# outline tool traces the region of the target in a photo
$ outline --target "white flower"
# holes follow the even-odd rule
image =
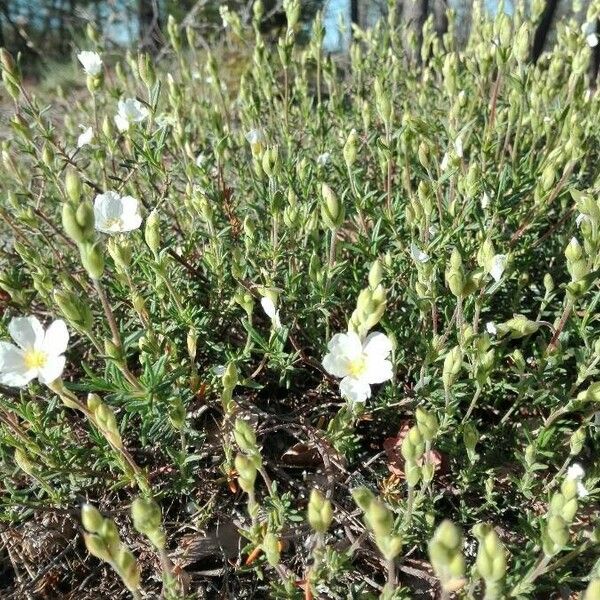
[[[138,200],[130,196],[121,196],[116,192],[112,191],[108,191],[103,194],[97,195],[94,202],[95,227],[99,231],[110,234],[127,232],[139,228],[142,222],[142,218],[140,214]]]
[[[497,333],[497,328],[494,322],[491,321],[486,323],[486,331],[491,335],[496,335]]]
[[[218,377],[222,377],[224,374],[226,370],[226,366],[224,365],[217,365],[212,368],[213,373]]]
[[[490,203],[490,199],[487,193],[484,193],[481,199],[481,205],[482,209],[485,209],[489,207]]]
[[[196,158],[195,162],[196,166],[201,167],[207,162],[208,158],[204,153],[199,153]]]
[[[114,119],[117,127],[121,132],[127,131],[132,125],[144,121],[148,116],[148,109],[140,102],[136,98],[119,99],[118,106],[118,112]]]
[[[574,463],[569,466],[566,475],[567,479],[577,480],[581,480],[585,476],[585,472],[579,463]]]
[[[85,126],[81,125],[80,126],[84,131],[78,136],[77,147],[80,148],[91,143],[94,135],[92,127],[85,128]]]
[[[102,60],[99,54],[95,52],[91,51],[82,51],[76,56],[82,65],[84,70],[87,75],[94,77],[98,76],[102,70]]]
[[[412,241],[410,249],[411,256],[416,263],[422,264],[426,263],[429,259],[429,255],[424,252]]]
[[[582,481],[586,473],[579,463],[573,463],[568,469],[566,475],[566,479],[576,481],[577,485],[577,493],[579,497],[586,497],[589,493],[583,484]]]
[[[271,319],[273,328],[276,329],[280,329],[281,327],[280,314],[271,298],[266,296],[261,298],[261,305],[266,315]]]
[[[594,23],[587,22],[582,24],[581,30],[584,35],[586,39],[587,44],[591,47],[596,47],[598,44],[598,37],[596,32]]]
[[[392,349],[392,345],[389,339],[385,334],[379,332],[371,333],[362,343],[359,336],[353,332],[335,334],[328,345],[329,352],[324,358],[322,363],[327,372],[342,379],[340,383],[340,392],[342,397],[352,402],[365,402],[371,395],[371,385],[381,383],[393,377],[392,364],[388,357]]]
[[[331,156],[330,152],[326,152],[321,154],[317,157],[316,161],[319,166],[323,166],[327,165],[330,160]]]
[[[5,341],[0,341],[0,383],[14,387],[23,387],[37,377],[41,383],[49,384],[60,377],[63,371],[65,363],[64,353],[68,347],[69,335],[65,323],[61,320],[54,321],[45,332],[37,317],[13,317],[7,329],[17,346]]]
[[[493,256],[489,273],[496,282],[500,281],[505,270],[507,262],[507,256],[503,254],[498,254]]]

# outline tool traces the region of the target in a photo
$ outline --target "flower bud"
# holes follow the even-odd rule
[[[160,225],[159,216],[157,210],[153,209],[150,213],[146,221],[144,236],[146,243],[155,256],[157,255],[160,248]]]
[[[92,505],[88,503],[82,504],[81,513],[81,519],[83,527],[90,533],[97,533],[101,529],[104,519],[99,511]]]
[[[313,489],[311,492],[308,506],[307,515],[308,521],[313,530],[322,534],[326,532],[330,525],[333,517],[333,512],[331,502],[327,499],[317,490]]]
[[[253,455],[257,453],[258,449],[256,435],[251,426],[245,421],[239,418],[235,420],[234,429],[234,437],[241,450],[247,454]]]
[[[100,244],[97,242],[93,243],[85,242],[80,245],[80,255],[82,264],[91,279],[99,280],[102,276],[104,269],[104,259],[102,253]]]
[[[333,231],[337,230],[343,223],[345,216],[344,206],[338,199],[336,195],[333,191],[327,184],[323,183],[321,190],[322,195],[321,212],[321,217],[324,225]]]

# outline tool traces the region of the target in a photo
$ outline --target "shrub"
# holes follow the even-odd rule
[[[317,17],[307,46],[296,44],[298,3],[286,2],[288,29],[272,49],[259,34],[260,6],[255,4],[253,33],[233,13],[223,12],[229,43],[250,51],[238,83],[226,84],[219,58],[197,51],[172,19],[167,25],[173,56],[156,65],[144,54],[107,69],[101,40],[90,30],[88,54],[78,55],[88,81],[59,124],[59,109],[22,88],[19,67],[5,51],[1,57],[5,88],[15,104],[10,139],[3,144],[2,265],[5,341],[0,345],[2,513],[15,535],[58,527],[77,537],[69,515],[83,502],[81,520],[87,549],[113,569],[103,582],[93,562],[74,559],[56,595],[85,583],[91,596],[161,592],[172,598],[199,598],[198,586],[233,597],[413,598],[418,594],[468,598],[548,598],[564,588],[597,599],[598,427],[600,332],[597,317],[600,231],[598,95],[589,81],[590,41],[573,21],[560,23],[556,45],[535,65],[528,60],[535,19],[500,14],[492,21],[478,7],[466,48],[458,48],[451,31],[440,40],[426,22],[421,49],[391,18],[371,31],[357,31],[348,61],[322,53],[323,25]],[[30,570],[55,563],[55,545]],[[76,546],[62,546],[63,556],[78,557]],[[586,20],[599,16],[594,4]]]

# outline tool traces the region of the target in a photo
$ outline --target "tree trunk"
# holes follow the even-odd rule
[[[138,0],[138,13],[139,35],[139,41],[140,49],[151,53],[155,53],[161,45],[161,34],[160,29],[159,10],[157,0]]]
[[[448,20],[446,12],[448,8],[448,4],[447,0],[433,0],[433,7],[434,27],[437,34],[440,37],[446,33],[448,29]]]
[[[429,0],[403,0],[402,5],[402,18],[406,26],[406,30],[407,34],[413,32],[417,42],[416,59],[420,61],[420,51],[422,44],[423,37],[422,33],[422,29],[428,14]]]
[[[539,59],[544,49],[547,38],[553,22],[554,16],[560,0],[547,0],[546,5],[540,19],[539,24],[535,32],[532,49],[531,58],[534,63]]]

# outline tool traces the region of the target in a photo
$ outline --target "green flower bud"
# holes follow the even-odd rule
[[[137,590],[140,585],[140,580],[141,576],[138,564],[134,556],[128,548],[121,546],[114,559],[115,566],[125,585],[130,591]]]
[[[338,229],[344,221],[345,216],[345,212],[343,204],[338,199],[334,192],[328,185],[323,183],[321,190],[322,194],[321,213],[321,217],[325,226],[334,231]]]
[[[369,527],[373,532],[377,538],[389,535],[391,533],[394,523],[393,515],[389,509],[379,499],[374,499],[370,502],[365,514],[365,519]]]
[[[359,140],[358,135],[355,129],[352,129],[344,145],[343,150],[343,156],[346,163],[348,169],[350,170],[355,162],[357,157],[357,147]]]
[[[368,277],[369,287],[374,290],[378,287],[381,282],[383,278],[383,270],[380,260],[375,260],[372,264],[369,273]]]
[[[278,565],[280,560],[279,540],[273,533],[267,532],[263,539],[262,548],[268,563],[274,567]]]
[[[333,516],[333,512],[331,502],[327,499],[317,490],[314,488],[311,492],[308,506],[307,515],[308,521],[313,530],[322,534],[327,531],[331,523]]]
[[[464,557],[461,552],[462,544],[462,536],[460,531],[450,520],[445,520],[437,528],[432,539],[429,543],[428,547],[431,564],[436,575],[439,579],[443,590],[446,592],[451,592],[459,590],[464,584],[466,567]]]
[[[160,248],[160,224],[159,215],[156,209],[153,209],[150,213],[146,221],[144,236],[146,243],[154,255],[156,256]]]
[[[98,242],[94,243],[85,242],[80,245],[80,255],[82,264],[88,274],[92,279],[99,280],[103,274],[104,268],[104,259],[102,253],[100,244]]]
[[[81,198],[82,190],[82,186],[81,179],[78,174],[76,170],[72,168],[67,168],[65,176],[65,189],[68,197],[71,202],[75,205],[79,204]]]
[[[453,295],[457,297],[462,297],[464,292],[465,282],[465,278],[461,255],[455,247],[452,253],[445,275],[447,284]]]
[[[444,361],[442,379],[445,389],[449,390],[457,379],[462,367],[463,359],[462,352],[459,346],[456,346],[448,352]]]
[[[106,545],[100,536],[93,534],[84,533],[84,541],[87,549],[89,553],[97,558],[106,562],[110,562],[111,558],[110,554]]]
[[[248,493],[253,491],[257,473],[257,468],[253,460],[242,454],[237,454],[234,460],[235,468],[238,474],[238,481],[242,490]]]
[[[137,497],[132,504],[131,511],[134,526],[137,531],[146,536],[155,547],[159,550],[163,549],[165,545],[165,535],[162,529],[162,516],[160,506],[151,498],[147,498]]]
[[[31,476],[35,476],[36,469],[34,464],[24,452],[20,449],[16,448],[14,452],[14,458],[15,462],[19,467],[22,471]]]
[[[434,414],[427,411],[422,407],[418,407],[415,413],[418,429],[425,441],[431,442],[436,435],[439,425],[437,417]]]
[[[85,239],[85,231],[79,224],[76,217],[76,211],[72,205],[65,203],[62,208],[62,224],[66,234],[76,243],[82,243]]]
[[[362,510],[366,512],[368,508],[371,503],[375,498],[374,494],[366,487],[360,487],[352,490],[351,493],[352,497],[355,502]]]
[[[600,600],[600,578],[596,578],[591,580],[583,596],[583,600]]]
[[[81,519],[83,526],[88,533],[97,533],[101,529],[104,519],[99,511],[92,505],[88,503],[82,504],[81,513]]]
[[[585,427],[581,427],[572,434],[569,442],[570,446],[570,453],[572,457],[580,453],[583,447],[584,442],[585,444],[586,434]]]
[[[238,418],[235,422],[234,427],[234,435],[236,442],[242,451],[250,455],[258,453],[258,449],[256,435],[252,427],[244,420]]]
[[[600,402],[600,382],[594,382],[585,390],[579,393],[577,397],[577,401],[591,401]]]

